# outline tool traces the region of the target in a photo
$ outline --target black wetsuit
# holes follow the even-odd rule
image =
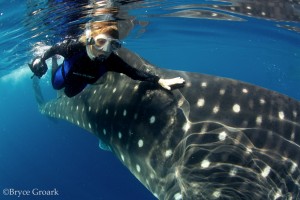
[[[159,77],[137,69],[129,65],[125,62],[118,56],[113,52],[108,58],[103,61],[97,60],[92,60],[87,56],[86,48],[84,44],[77,41],[71,40],[64,43],[57,44],[49,49],[44,55],[42,59],[43,63],[47,59],[57,54],[62,56],[65,58],[63,64],[56,69],[52,69],[52,84],[55,89],[60,89],[64,88],[65,94],[69,97],[74,96],[79,93],[85,88],[87,84],[91,84],[95,83],[98,79],[108,71],[111,71],[125,74],[126,75],[135,80],[146,81],[152,82],[156,84],[158,83]]]

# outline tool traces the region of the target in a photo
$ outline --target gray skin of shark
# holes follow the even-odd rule
[[[55,100],[44,102],[38,83],[34,80],[34,86],[41,113],[53,117],[69,121],[89,131],[101,139],[142,184],[150,190],[154,196],[160,199],[261,199],[299,199],[300,120],[300,103],[288,97],[266,89],[242,82],[230,79],[194,73],[160,69],[153,66],[138,56],[122,48],[118,53],[124,60],[135,67],[145,69],[164,78],[183,77],[186,81],[186,86],[168,91],[150,83],[135,81],[124,75],[110,72],[100,79],[98,83],[90,86],[73,98],[69,98],[63,95]]]

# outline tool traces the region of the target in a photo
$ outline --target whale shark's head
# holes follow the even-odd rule
[[[126,76],[111,72],[107,73],[97,84],[91,85],[78,95],[72,98],[64,96],[44,104],[38,86],[35,81],[35,89],[41,112],[52,117],[63,119],[75,124],[95,134],[145,186],[159,199],[299,199],[300,111],[300,103],[283,95],[252,85],[234,80],[193,73],[165,70],[156,68],[137,56],[125,50],[118,53],[127,62],[138,68],[145,67],[153,73],[167,78],[179,76],[183,77],[186,81],[185,87],[171,91],[166,91],[149,83],[134,81]]]

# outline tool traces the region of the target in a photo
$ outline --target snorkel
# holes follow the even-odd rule
[[[86,34],[86,50],[88,55],[91,60],[93,60],[97,57],[92,53],[92,42],[91,31],[89,27],[88,30],[87,28],[85,32]]]

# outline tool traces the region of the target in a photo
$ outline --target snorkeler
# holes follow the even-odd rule
[[[69,97],[73,97],[79,93],[89,84],[93,84],[108,71],[122,73],[135,80],[151,82],[160,86],[165,89],[170,90],[172,85],[183,85],[185,81],[182,78],[178,77],[170,79],[163,79],[155,75],[137,69],[129,65],[124,61],[114,52],[121,47],[121,43],[119,40],[119,35],[117,27],[113,22],[94,22],[86,31],[78,40],[69,40],[55,45],[45,52],[43,56],[35,58],[29,66],[34,75],[40,78],[46,73],[48,68],[45,61],[52,56],[52,82],[53,88],[59,90],[64,88],[65,94]],[[60,65],[58,65],[55,57],[57,54],[64,57],[64,62]]]

